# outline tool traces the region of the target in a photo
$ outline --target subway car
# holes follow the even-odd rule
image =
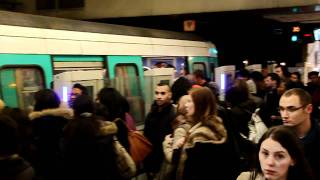
[[[149,76],[145,76],[144,68],[151,69],[160,62],[164,62],[174,68],[173,72],[178,72],[184,68],[192,72],[197,69],[203,70],[208,78],[213,79],[214,68],[218,66],[217,53],[215,45],[191,34],[107,24],[24,14],[4,11],[0,11],[0,94],[7,106],[28,109],[33,105],[33,94],[37,91],[44,88],[53,88],[57,93],[63,102],[67,103],[72,85],[76,83],[80,83],[88,88],[90,95],[94,98],[99,89],[105,86],[112,86],[119,90],[129,101],[132,113],[137,123],[143,123],[146,106],[146,97],[154,92],[152,88],[146,88],[150,84],[145,82]]]

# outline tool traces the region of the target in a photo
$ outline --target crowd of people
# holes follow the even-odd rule
[[[177,79],[172,86],[160,82],[155,89],[155,98],[145,119],[143,134],[152,144],[152,151],[146,157],[141,164],[137,165],[138,170],[136,175],[144,172],[149,180],[191,179],[260,180],[307,180],[320,179],[320,135],[319,120],[320,80],[318,72],[310,72],[308,76],[310,81],[306,87],[300,80],[300,74],[296,72],[289,75],[283,67],[279,66],[274,73],[270,73],[264,76],[258,72],[250,72],[244,69],[238,72],[235,79],[226,90],[224,102],[219,101],[219,89],[216,84],[206,79],[202,71],[198,70],[191,76],[183,76]],[[68,107],[62,105],[56,93],[50,89],[44,89],[35,93],[33,111],[28,114],[21,109],[6,107],[4,103],[0,101],[0,179],[8,180],[15,179],[21,180],[82,179],[130,179],[134,177],[124,176],[119,169],[118,155],[115,151],[114,143],[115,138],[130,155],[130,143],[128,139],[128,132],[135,129],[127,100],[114,88],[106,87],[100,90],[95,101],[88,94],[85,88],[79,84],[74,84]],[[259,119],[264,126],[264,130],[254,127]],[[252,133],[261,134],[256,141],[251,141]],[[252,120],[253,115],[259,116],[258,120]]]

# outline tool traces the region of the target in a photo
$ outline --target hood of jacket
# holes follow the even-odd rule
[[[98,135],[103,136],[112,135],[116,134],[118,130],[117,126],[114,122],[106,121],[101,121],[100,130]]]
[[[52,116],[63,117],[67,119],[72,119],[73,117],[73,110],[69,108],[56,108],[52,109],[47,109],[40,111],[35,111],[30,113],[29,116],[30,120],[32,120],[46,116]]]
[[[225,133],[218,134],[212,131],[209,127],[205,126],[200,122],[199,122],[189,129],[188,134],[189,134],[184,145],[183,145],[177,169],[177,179],[179,180],[183,177],[184,166],[187,159],[188,158],[186,150],[190,148],[194,148],[197,142],[198,143],[222,144],[225,143],[227,139],[227,134],[225,129],[224,126],[218,127],[216,128],[224,128],[220,130]],[[221,119],[217,117],[219,123],[223,123]],[[221,124],[217,124],[217,126],[223,125]]]
[[[190,129],[188,133],[189,135],[186,142],[185,143],[184,148],[186,149],[194,147],[196,143],[204,143],[221,144],[227,141],[227,137],[225,132],[225,136],[219,135],[215,133],[209,128],[205,126],[203,126],[201,122],[199,122]]]

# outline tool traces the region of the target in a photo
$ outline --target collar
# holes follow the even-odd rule
[[[318,125],[316,120],[315,119],[311,119],[311,128],[308,132],[304,137],[300,138],[303,143],[304,144],[308,144],[314,142],[316,138],[317,139],[320,138],[320,130],[319,125]]]

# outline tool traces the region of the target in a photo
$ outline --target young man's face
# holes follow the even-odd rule
[[[293,82],[297,82],[299,80],[297,75],[295,74],[291,74],[290,76],[290,80]]]
[[[71,93],[71,94],[70,98],[73,99],[74,99],[82,94],[82,90],[81,90],[78,88],[72,88]]]
[[[271,88],[271,87],[275,87],[276,81],[272,80],[270,76],[267,76],[264,80],[266,87]]]
[[[279,67],[278,66],[275,70],[275,72],[278,76],[279,74],[279,77],[282,77],[283,75],[282,69]]]
[[[312,105],[310,104],[306,105],[302,105],[300,102],[299,97],[296,95],[292,95],[290,96],[282,96],[280,99],[279,104],[279,108],[280,112],[283,122],[284,125],[293,127],[301,125],[306,121],[310,120],[310,115],[312,111]]]
[[[317,84],[319,80],[319,77],[316,75],[311,75],[309,78],[310,82],[314,84]]]
[[[172,92],[171,94],[170,87],[166,85],[163,86],[157,86],[155,92],[155,100],[158,106],[161,106],[170,102],[171,100]]]

